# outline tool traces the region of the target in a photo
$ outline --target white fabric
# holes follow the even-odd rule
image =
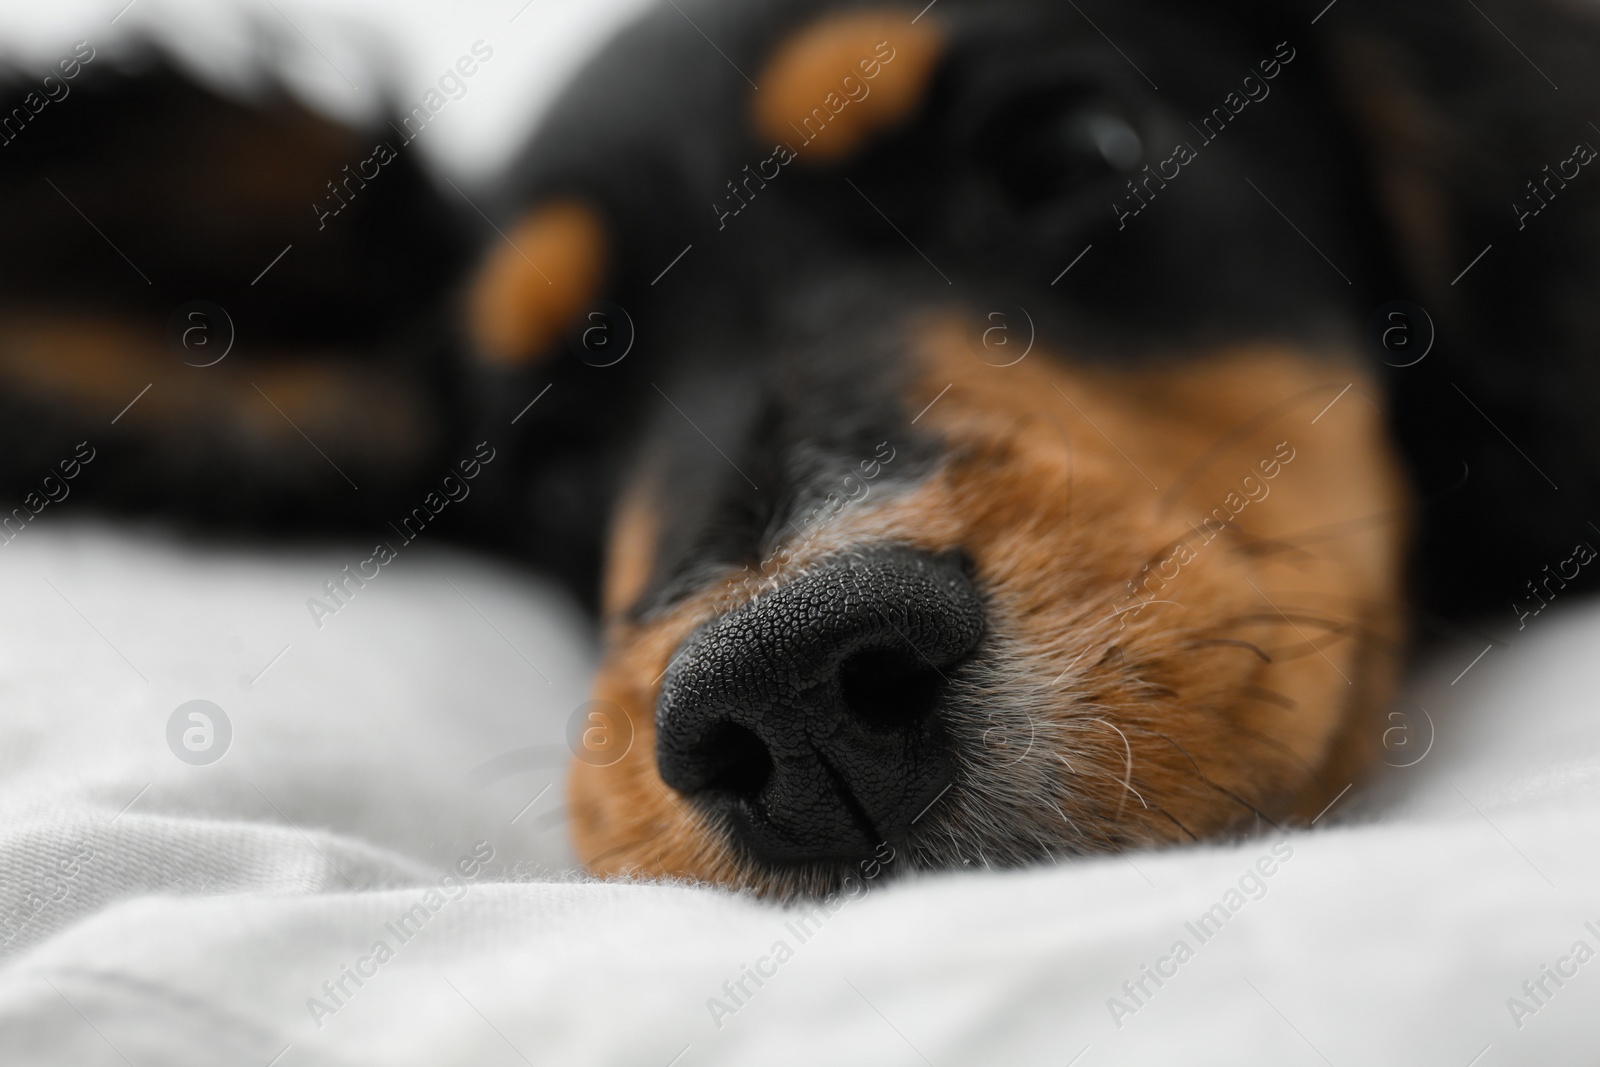
[[[47,1065],[301,1065],[901,1063],[966,1064],[1430,1064],[1595,1063],[1600,962],[1588,961],[1518,1021],[1506,1005],[1581,940],[1600,950],[1600,880],[1600,719],[1595,713],[1600,606],[1553,609],[1450,684],[1481,647],[1454,648],[1415,688],[1393,762],[1416,758],[1431,714],[1437,738],[1424,759],[1344,798],[1313,832],[1035,869],[874,882],[812,918],[742,897],[684,886],[596,883],[570,871],[552,762],[593,660],[581,619],[548,589],[510,569],[419,543],[317,628],[305,604],[362,546],[290,552],[234,551],[62,522],[28,529],[0,558],[0,917],[0,1062]],[[235,728],[227,754],[207,767],[180,762],[165,739],[172,709],[196,697],[216,702]],[[1123,992],[1182,939],[1194,953],[1146,997]],[[1239,906],[1204,942],[1188,927],[1216,903]]]

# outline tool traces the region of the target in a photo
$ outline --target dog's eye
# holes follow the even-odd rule
[[[1050,95],[1017,100],[990,125],[979,147],[984,159],[1008,195],[1018,206],[1028,210],[1072,193],[1108,174],[1136,170],[1145,148],[1133,124],[1109,104]]]

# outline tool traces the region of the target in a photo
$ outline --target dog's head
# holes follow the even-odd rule
[[[1368,727],[1395,668],[1406,497],[1386,425],[1385,387],[1360,336],[1372,308],[1394,295],[1399,260],[1444,256],[1439,228],[1396,218],[1373,168],[1393,136],[1358,145],[1353,60],[1333,64],[1325,29],[1239,4],[1202,16],[1189,5],[1150,3],[1089,13],[1072,5],[944,1],[935,7],[672,4],[621,36],[557,108],[511,186],[523,207],[469,293],[473,339],[518,406],[545,381],[557,386],[528,419],[528,453],[567,451],[610,515],[603,598],[607,643],[591,755],[576,762],[569,800],[580,854],[595,871],[695,876],[783,892],[825,890],[888,842],[904,868],[999,864],[1214,835],[1255,821],[1313,814],[1348,783],[1379,732]]]

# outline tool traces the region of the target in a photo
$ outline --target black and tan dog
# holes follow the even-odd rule
[[[827,890],[858,862],[893,848],[898,869],[1005,864],[1225,834],[1258,819],[1310,818],[1360,774],[1382,736],[1384,706],[1415,621],[1497,611],[1508,624],[1587,576],[1581,543],[1599,537],[1600,433],[1588,409],[1600,395],[1600,179],[1588,167],[1600,142],[1599,14],[1580,4],[1068,4],[940,0],[927,7],[778,3],[670,4],[624,32],[571,88],[501,188],[496,233],[456,194],[436,195],[405,153],[349,195],[350,215],[313,230],[305,209],[369,144],[282,103],[234,106],[159,74],[106,79],[16,141],[5,180],[5,473],[18,491],[77,439],[103,439],[108,499],[260,524],[391,518],[466,442],[488,439],[508,455],[457,532],[514,551],[599,593],[607,640],[599,747],[575,762],[569,801],[580,854],[595,872],[687,876],[781,892]],[[163,348],[169,318],[200,281],[251,341],[201,378]]]

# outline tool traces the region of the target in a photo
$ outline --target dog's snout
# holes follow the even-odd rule
[[[903,546],[879,546],[830,559],[716,621],[689,640],[664,680],[657,715],[657,757],[662,780],[726,821],[733,836],[756,857],[774,863],[845,860],[867,855],[879,842],[903,840],[915,819],[950,782],[954,765],[941,721],[952,674],[977,645],[984,631],[983,606],[958,556],[935,556]]]

